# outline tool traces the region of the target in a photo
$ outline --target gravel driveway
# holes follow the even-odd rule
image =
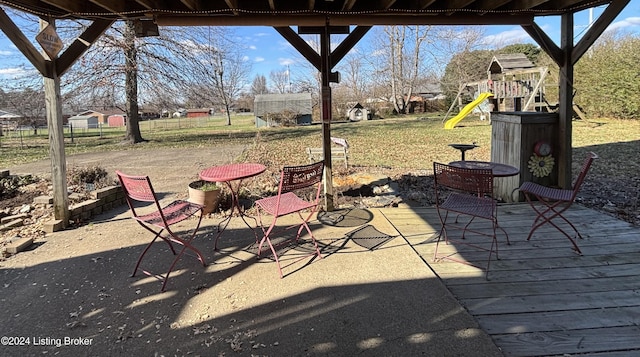
[[[187,193],[186,187],[188,183],[198,178],[198,172],[209,166],[232,162],[246,149],[247,145],[229,145],[220,147],[192,148],[170,148],[138,149],[109,152],[80,154],[67,157],[67,168],[74,167],[89,167],[98,166],[103,168],[115,178],[115,170],[117,169],[129,174],[149,175],[155,190],[164,192]],[[36,162],[20,165],[9,168],[11,174],[29,174],[47,177],[51,176],[51,164],[49,160],[44,160]]]

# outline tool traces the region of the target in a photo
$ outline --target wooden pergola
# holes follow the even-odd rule
[[[332,210],[334,206],[333,200],[330,129],[331,117],[331,92],[330,83],[338,81],[339,75],[331,70],[374,25],[520,25],[560,67],[559,100],[558,110],[560,147],[556,148],[559,186],[571,187],[572,102],[574,65],[631,0],[460,0],[448,1],[426,0],[220,0],[192,0],[170,1],[148,0],[0,0],[0,4],[37,16],[55,27],[55,19],[83,19],[92,21],[85,31],[59,55],[49,56],[37,50],[0,7],[0,27],[5,34],[44,77],[47,115],[49,130],[55,218],[66,224],[69,216],[59,79],[71,66],[116,20],[138,19],[141,24],[164,26],[272,26],[321,73],[323,144],[325,155],[325,209]],[[606,6],[604,11],[577,43],[574,43],[574,13],[598,6]],[[561,16],[561,42],[559,46],[535,23],[536,16]],[[320,34],[320,54],[301,38],[302,34]],[[348,34],[340,44],[331,50],[331,34]]]

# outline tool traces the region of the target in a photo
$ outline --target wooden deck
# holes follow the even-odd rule
[[[511,245],[507,245],[504,235],[499,233],[500,260],[492,260],[488,282],[484,277],[484,272],[474,267],[446,260],[433,263],[433,253],[440,224],[434,209],[384,209],[380,211],[442,280],[447,287],[475,318],[507,356],[535,356],[589,354],[616,356],[640,355],[640,228],[602,213],[576,205],[565,214],[576,226],[584,238],[577,242],[584,256],[577,255],[566,237],[550,226],[541,227],[530,241],[526,240],[533,217],[531,208],[526,204],[511,204],[499,207],[499,223],[509,234]],[[458,257],[484,266],[488,254],[451,246],[440,244],[439,253],[447,249]],[[469,241],[489,242],[489,238],[468,236]]]

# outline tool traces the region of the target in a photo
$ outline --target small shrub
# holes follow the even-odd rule
[[[104,168],[97,166],[83,168],[81,167],[72,167],[67,169],[67,181],[69,185],[73,185],[85,187],[90,186],[97,188],[105,187],[111,185],[112,183],[109,179],[109,174]]]
[[[11,176],[3,178],[0,178],[0,200],[8,199],[16,196],[19,192],[19,188],[38,181],[38,180],[30,175],[24,176]]]
[[[190,182],[190,187],[194,189],[197,189],[203,191],[213,191],[219,189],[219,186],[214,182],[210,182],[202,180],[198,180],[191,183]]]

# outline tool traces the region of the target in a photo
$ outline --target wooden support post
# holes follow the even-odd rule
[[[330,58],[331,50],[329,23],[321,32],[320,37],[321,51],[320,55],[321,59],[321,96],[322,100],[321,105],[323,136],[323,147],[325,168],[324,171],[324,180],[323,180],[325,196],[325,210],[329,212],[334,210],[335,206],[334,201],[334,194],[332,176],[331,139],[331,122],[332,118],[331,107],[331,93],[330,82],[331,62]]]
[[[51,67],[44,79],[45,105],[49,136],[51,168],[52,177],[54,218],[62,221],[63,228],[68,225],[69,217],[69,205],[66,176],[66,162],[64,146],[63,117],[62,113],[60,89],[60,79],[58,76],[54,59],[49,63]],[[44,28],[47,24],[44,20],[40,20],[40,27]],[[55,26],[55,23],[50,23],[49,26]]]
[[[563,55],[563,60],[560,64],[559,105],[559,131],[558,136],[559,148],[557,157],[558,171],[558,184],[563,188],[570,189],[572,181],[572,133],[573,95],[574,63],[572,58],[573,48],[573,13],[561,15],[561,48]]]

